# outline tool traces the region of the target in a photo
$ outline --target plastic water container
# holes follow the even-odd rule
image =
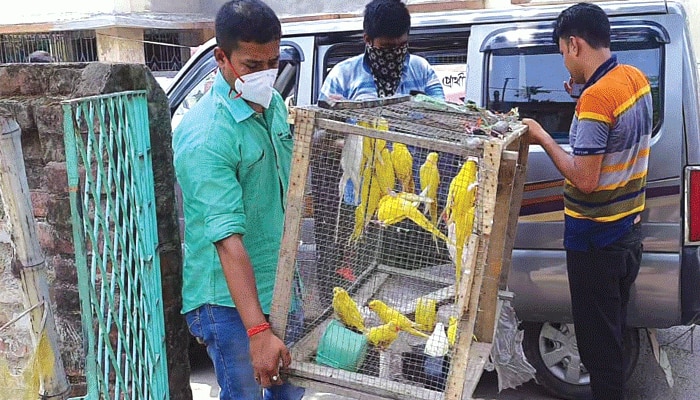
[[[368,348],[368,343],[365,336],[355,332],[347,328],[340,322],[336,320],[332,320],[326,328],[319,342],[317,351],[316,362],[320,364],[353,372],[357,371],[364,361]]]

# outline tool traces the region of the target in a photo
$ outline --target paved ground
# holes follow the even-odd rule
[[[658,341],[667,353],[672,369],[674,385],[671,389],[666,382],[663,372],[655,360],[650,348],[646,335],[642,335],[639,361],[629,384],[627,400],[693,400],[700,399],[700,341],[700,328],[690,332],[689,327],[675,327],[658,331]],[[474,399],[493,400],[543,400],[558,399],[545,391],[542,387],[531,381],[515,389],[507,389],[498,394],[497,374],[485,372],[474,395]],[[194,358],[191,382],[195,400],[209,400],[218,398],[218,390],[212,368],[206,357]],[[326,393],[311,392],[304,399],[313,400],[337,400],[345,398]]]

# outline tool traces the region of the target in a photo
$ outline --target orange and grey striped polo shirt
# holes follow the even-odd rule
[[[603,155],[598,187],[590,194],[583,193],[567,181],[564,190],[566,230],[564,244],[567,249],[583,251],[607,246],[622,237],[631,227],[635,218],[645,208],[645,192],[652,125],[652,100],[649,82],[643,73],[633,66],[618,64],[614,56],[600,67],[587,83],[577,105],[570,131],[570,142],[574,156]]]

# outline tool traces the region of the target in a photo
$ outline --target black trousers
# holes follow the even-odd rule
[[[595,400],[612,400],[625,399],[625,369],[627,361],[624,357],[623,346],[623,334],[626,327],[627,307],[630,294],[630,289],[638,274],[642,255],[641,233],[640,224],[635,224],[630,231],[618,241],[602,249],[594,249],[585,252],[567,250],[567,266],[572,304],[572,311],[578,348],[583,363],[590,374],[592,392]]]

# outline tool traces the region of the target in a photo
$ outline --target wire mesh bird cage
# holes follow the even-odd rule
[[[296,136],[284,234],[271,316],[273,327],[278,333],[289,331],[291,307],[302,307],[305,322],[297,329],[290,348],[294,359],[288,378],[297,383],[359,398],[395,398],[434,399],[471,397],[469,370],[478,378],[492,341],[500,276],[506,274],[517,214],[509,203],[519,204],[527,152],[524,126],[519,122],[517,112],[499,114],[473,107],[451,105],[422,96],[404,96],[360,102],[330,102],[294,109]]]

